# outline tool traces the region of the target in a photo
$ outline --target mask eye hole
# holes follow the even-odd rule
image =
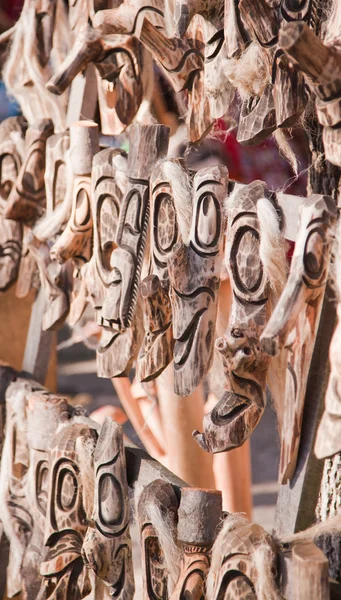
[[[78,484],[77,479],[75,473],[68,468],[65,467],[60,470],[58,477],[57,496],[57,504],[61,511],[68,512],[75,506],[77,495]]]
[[[87,193],[85,189],[80,189],[77,194],[75,212],[75,216],[74,220],[77,227],[83,227],[89,223],[90,217],[90,209],[89,198]]]
[[[326,247],[326,239],[324,231],[318,228],[314,228],[309,233],[306,240],[303,259],[304,266],[306,274],[310,279],[315,280],[320,279],[324,269],[324,254]]]
[[[42,513],[42,514],[46,515],[47,504],[48,492],[48,475],[49,471],[48,469],[48,465],[46,461],[42,461],[37,465],[36,478],[36,494],[37,502],[39,509]]]
[[[124,513],[123,509],[124,505],[123,492],[120,484],[116,478],[108,472],[101,475],[98,484],[98,497],[100,500],[100,506],[99,515],[101,523],[108,527],[118,526],[122,521],[124,517]]]
[[[206,192],[199,198],[197,206],[195,229],[195,242],[199,249],[206,250],[214,250],[219,242],[221,227],[221,216],[219,203],[213,194]]]

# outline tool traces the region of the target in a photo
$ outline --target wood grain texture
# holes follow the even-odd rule
[[[171,287],[170,293],[173,317],[172,325],[174,341],[174,390],[177,395],[186,396],[193,392],[210,369],[213,359],[215,324],[217,313],[217,303],[223,254],[223,240],[224,220],[222,208],[227,189],[228,173],[226,167],[212,166],[198,171],[193,179],[192,198],[192,215],[187,243],[177,244],[168,260],[168,268]]]
[[[268,84],[260,98],[256,97],[252,97],[243,101],[241,109],[237,137],[237,141],[242,145],[258,144],[265,140],[276,128],[276,116],[273,95],[273,88],[271,84]]]
[[[133,599],[135,590],[132,557],[132,549],[129,528],[129,500],[122,427],[107,416],[102,426],[97,443],[94,456],[95,481],[94,508],[92,518],[93,526],[88,528],[82,550],[88,565],[94,572],[110,589],[110,594],[120,599],[125,600]]]
[[[195,438],[204,450],[214,453],[224,451],[239,446],[249,437],[259,421],[264,411],[266,400],[266,376],[270,360],[260,346],[260,338],[269,315],[269,304],[270,284],[260,258],[260,228],[257,212],[257,202],[268,195],[266,183],[256,181],[244,187],[238,188],[229,202],[225,261],[232,285],[233,295],[228,327],[224,336],[217,339],[216,346],[222,357],[226,376],[225,393],[211,412],[204,417],[204,433],[194,432]]]
[[[330,257],[330,248],[336,217],[336,209],[333,200],[327,196],[313,195],[305,201],[300,210],[300,229],[296,244],[288,281],[280,299],[261,338],[262,346],[270,355],[275,355],[284,346],[288,348],[288,361],[284,407],[285,420],[281,438],[281,453],[279,475],[279,482],[284,483],[294,475],[299,447],[307,380],[319,323],[325,288],[327,282]]]
[[[55,209],[59,205],[63,202],[67,193],[67,186],[68,180],[67,175],[66,154],[70,146],[70,136],[68,131],[50,136],[47,141],[46,146],[46,165],[44,177],[46,197],[46,213],[51,214]],[[65,224],[62,221],[60,228]]]
[[[310,600],[313,596],[317,600],[329,600],[330,596],[328,576],[328,560],[319,548],[310,541],[306,544],[298,544],[294,546],[292,551],[293,559],[292,564],[294,580],[294,600]]]
[[[6,219],[3,215],[6,209],[8,198],[15,183],[21,167],[23,157],[20,151],[20,145],[23,146],[25,130],[27,125],[25,120],[21,117],[11,117],[0,123],[0,162],[1,166],[0,175],[0,292],[4,292],[9,287],[13,284],[17,277],[18,273],[22,247],[22,227],[18,222]],[[16,144],[12,135],[20,137]]]
[[[31,224],[44,213],[46,203],[44,178],[45,166],[45,153],[47,140],[53,133],[53,124],[51,119],[41,119],[28,128],[25,138],[25,156],[15,183],[8,197],[7,204],[4,214],[6,218],[13,219],[20,222]]]

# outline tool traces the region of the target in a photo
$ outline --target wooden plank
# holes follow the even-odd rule
[[[45,305],[45,296],[42,286],[38,292],[34,302],[32,308],[22,367],[23,372],[28,374],[38,382],[44,384],[47,373],[54,337],[53,331],[42,331],[42,322]]]
[[[323,304],[321,318],[308,378],[304,407],[302,432],[295,475],[289,484],[281,485],[276,510],[274,531],[279,535],[285,535],[306,529],[315,521],[315,510],[319,494],[323,465],[323,461],[316,458],[314,452],[314,443],[316,435],[317,426],[320,420],[324,404],[324,398],[329,376],[329,363],[328,354],[330,342],[334,328],[336,316],[335,305],[332,299],[333,295],[329,287],[327,287]]]
[[[295,545],[292,551],[293,561],[292,565],[294,578],[294,600],[311,600],[312,597],[315,600],[329,600],[330,597],[328,575],[328,560],[323,553],[313,542]]]
[[[137,484],[143,488],[156,479],[161,479],[170,483],[178,490],[184,487],[188,487],[188,484],[186,483],[153,458],[145,451],[131,444],[126,444],[125,446],[127,469],[127,474],[128,484],[131,489]]]

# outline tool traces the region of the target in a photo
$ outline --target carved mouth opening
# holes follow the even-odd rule
[[[224,425],[235,420],[241,416],[251,404],[250,400],[243,396],[236,394],[232,392],[226,392],[223,397],[211,411],[211,418],[213,423],[217,425]]]
[[[201,316],[205,313],[207,309],[203,308],[195,315],[190,323],[184,332],[175,342],[176,350],[180,344],[180,348],[183,344],[185,346],[181,354],[179,359],[175,359],[175,352],[174,355],[174,369],[180,369],[187,360],[189,355],[192,348],[194,338],[199,326]]]

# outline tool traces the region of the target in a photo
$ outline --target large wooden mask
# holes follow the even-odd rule
[[[24,119],[20,117],[12,117],[7,119],[0,124],[0,291],[5,291],[16,279],[18,272],[20,260],[22,243],[22,227],[18,222],[4,218],[4,214],[9,196],[18,176],[22,162],[22,149],[24,145],[24,135],[26,127],[26,123]]]
[[[189,194],[190,204],[181,220],[183,229],[186,233],[181,244],[177,244],[168,260],[168,267],[170,283],[170,294],[173,316],[172,320],[174,343],[174,390],[176,394],[187,396],[197,387],[204,376],[208,373],[213,361],[218,292],[220,285],[220,274],[223,256],[223,243],[224,221],[222,206],[227,193],[228,170],[222,166],[214,166],[199,170],[193,180],[192,190]]]
[[[130,515],[125,455],[122,427],[107,416],[104,422],[100,432],[94,456],[95,481],[94,508],[92,518],[93,526],[88,528],[83,547],[83,554],[85,561],[98,577],[103,580],[110,589],[110,595],[121,600],[132,600],[135,592],[132,556],[132,548],[129,530],[129,519]]]
[[[256,181],[246,186],[236,187],[227,204],[227,215],[228,221],[225,259],[231,282],[233,296],[228,327],[224,336],[217,340],[216,347],[221,354],[226,375],[226,391],[212,411],[204,417],[204,433],[195,432],[194,436],[203,449],[212,453],[225,451],[240,445],[249,437],[259,421],[264,411],[266,400],[266,377],[269,364],[269,357],[260,345],[260,338],[268,318],[270,307],[269,298],[271,289],[268,274],[262,263],[260,251],[261,231],[258,215],[258,202],[269,194],[264,182]],[[265,199],[270,203],[271,213],[279,232],[276,209],[270,200]],[[278,243],[282,240],[279,234]]]
[[[164,157],[167,151],[169,129],[160,125],[143,126],[133,125],[130,131],[130,150],[127,163],[127,182],[123,199],[121,203],[116,233],[114,240],[103,228],[103,234],[109,237],[110,243],[106,248],[102,248],[101,252],[106,249],[110,260],[110,284],[106,292],[101,313],[102,319],[118,331],[124,332],[130,329],[133,324],[138,301],[138,293],[142,266],[144,259],[149,223],[149,180],[152,169],[158,159]],[[116,249],[111,243],[115,241]]]
[[[45,155],[47,139],[53,134],[53,124],[51,119],[41,119],[28,128],[25,139],[25,157],[16,181],[9,195],[4,217],[28,224],[34,223],[45,211],[46,202],[44,176],[45,170]]]
[[[41,563],[40,570],[45,588],[45,598],[52,600],[72,598],[80,600],[88,595],[92,588],[89,572],[83,561],[82,554],[82,548],[88,525],[88,521],[91,517],[93,500],[93,454],[95,450],[97,439],[97,431],[93,428],[94,422],[81,416],[74,418],[62,427],[52,440],[49,455],[48,493],[44,536],[45,554]]]
[[[281,297],[261,338],[262,347],[271,356],[275,356],[285,346],[288,351],[288,359],[284,405],[285,418],[281,438],[281,449],[279,479],[283,484],[294,475],[297,459],[300,439],[305,395],[309,369],[315,342],[329,269],[331,243],[337,216],[337,209],[331,196],[313,195],[304,201],[300,209],[300,226],[288,280]]]

